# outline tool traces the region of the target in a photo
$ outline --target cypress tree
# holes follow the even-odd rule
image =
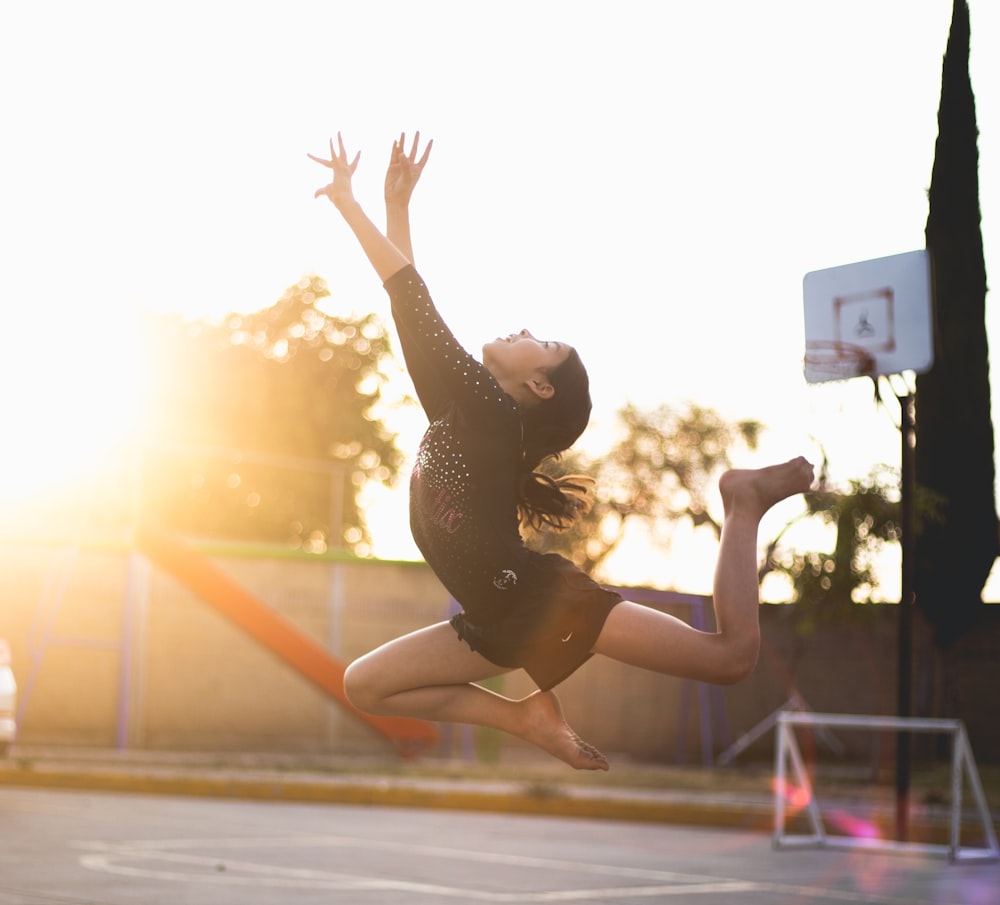
[[[975,103],[969,72],[970,22],[967,0],[955,0],[949,37],[942,67],[942,86],[925,237],[933,265],[936,303],[934,367],[917,379],[916,481],[940,502],[939,518],[924,522],[916,537],[915,583],[917,604],[932,626],[936,645],[943,651],[974,625],[982,612],[982,590],[998,552],[998,526],[994,489],[994,442],[990,403],[988,347],[985,323],[986,278],[979,203],[977,129]]]

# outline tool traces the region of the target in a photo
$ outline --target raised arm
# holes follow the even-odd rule
[[[425,165],[433,145],[433,139],[428,143],[421,157],[417,159],[420,136],[419,130],[415,134],[409,155],[405,151],[405,133],[401,134],[399,140],[393,143],[389,165],[386,173],[384,193],[386,208],[387,237],[410,261],[414,263],[409,218],[409,202],[413,191]]]
[[[354,197],[351,182],[360,158],[360,151],[350,162],[341,136],[338,132],[336,149],[332,138],[330,142],[330,160],[310,155],[311,159],[332,170],[334,181],[316,191],[315,197],[326,196],[333,203],[357,238],[364,252],[380,278],[384,282],[411,262],[372,222]]]

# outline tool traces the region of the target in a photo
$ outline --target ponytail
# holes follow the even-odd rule
[[[532,471],[520,477],[518,513],[522,527],[538,531],[546,529],[561,533],[571,529],[593,506],[594,479],[588,476],[575,474],[554,478],[540,471]]]
[[[553,396],[522,412],[523,432],[521,474],[518,486],[518,510],[522,526],[539,529],[544,526],[559,532],[570,529],[592,507],[594,480],[584,475],[568,475],[554,478],[537,469],[547,459],[556,459],[576,441],[587,425],[591,409],[588,375],[576,350],[571,348],[567,358],[546,375],[554,389]]]

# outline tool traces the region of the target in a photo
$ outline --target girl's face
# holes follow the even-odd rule
[[[568,358],[570,347],[562,342],[537,340],[527,329],[483,345],[483,363],[506,392],[519,402],[530,402],[548,397],[553,392],[546,375]],[[525,389],[529,395],[524,394]]]

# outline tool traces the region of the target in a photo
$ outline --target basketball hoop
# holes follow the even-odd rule
[[[848,379],[863,376],[872,376],[875,372],[875,359],[864,347],[840,341],[828,340],[807,340],[804,361],[804,372],[806,380],[811,383]]]
[[[912,371],[920,374],[930,369],[933,363],[932,304],[929,254],[926,249],[809,272],[803,277],[804,330],[804,375],[807,382],[842,381],[859,377],[877,378]]]

